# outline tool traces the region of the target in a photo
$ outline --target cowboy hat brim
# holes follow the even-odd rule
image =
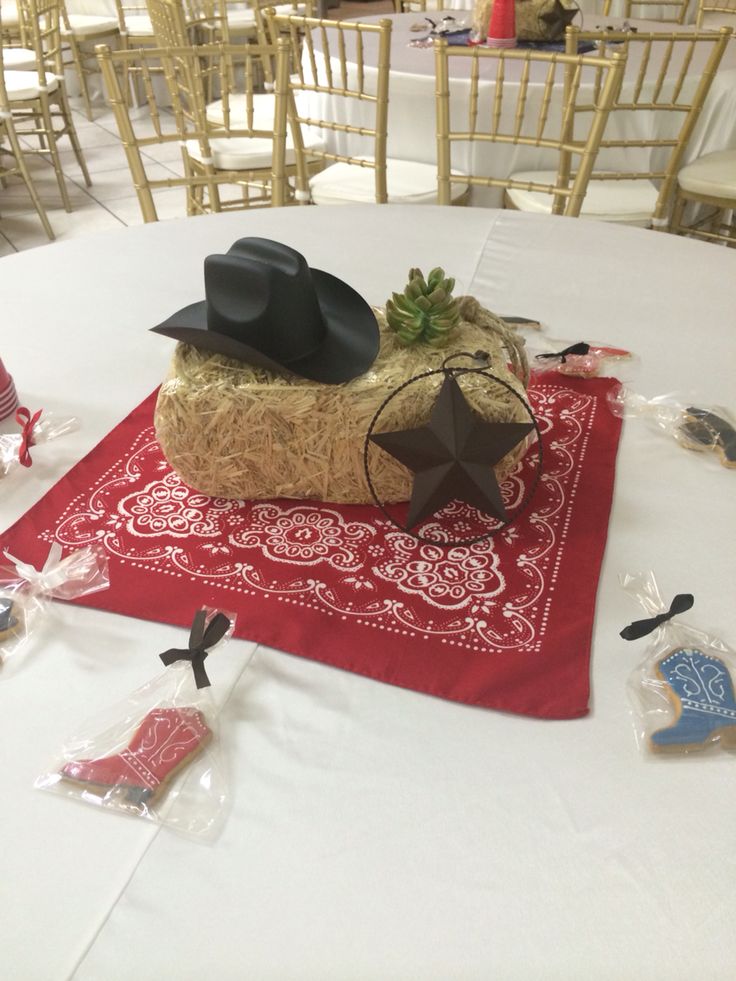
[[[324,340],[317,349],[300,359],[289,362],[278,362],[262,352],[241,341],[207,328],[207,302],[202,301],[186,306],[150,330],[199,348],[263,367],[278,373],[286,369],[311,380],[332,384],[346,382],[364,373],[372,364],[378,353],[380,338],[376,318],[369,304],[348,284],[324,271],[311,269],[311,275],[326,328]]]

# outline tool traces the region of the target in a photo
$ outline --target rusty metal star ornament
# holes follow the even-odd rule
[[[571,25],[578,12],[579,7],[567,7],[559,0],[554,0],[553,7],[538,18],[549,26],[551,33],[551,39],[563,38],[567,26]]]
[[[493,468],[536,427],[534,423],[488,423],[473,410],[466,400],[452,372],[447,372],[427,424],[418,428],[370,435],[369,439],[395,458],[415,474],[406,528],[411,529],[452,501],[460,500],[487,514],[508,522],[498,482]]]

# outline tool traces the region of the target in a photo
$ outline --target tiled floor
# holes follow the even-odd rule
[[[58,242],[89,233],[144,222],[111,112],[101,101],[95,110],[93,123],[75,108],[74,117],[78,134],[92,182],[90,188],[86,186],[67,141],[62,141],[62,160],[73,211],[67,214],[62,207],[53,168],[44,158],[34,157],[28,160],[34,181]],[[0,188],[0,257],[15,252],[49,244],[23,182],[11,178],[5,188]],[[181,174],[181,158],[178,146],[150,147],[145,154],[147,171],[152,179]],[[369,2],[342,3],[339,9],[330,9],[330,17],[371,16],[394,10],[392,0],[373,0]],[[159,220],[185,216],[184,192],[177,188],[154,192]],[[79,100],[71,100],[74,107]]]

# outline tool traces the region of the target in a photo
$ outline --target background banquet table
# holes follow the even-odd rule
[[[70,12],[85,14],[93,14],[115,16],[115,5],[114,0],[68,0],[67,6]],[[602,8],[602,0],[581,0],[579,5],[585,16],[591,15],[595,17]],[[447,10],[458,11],[468,11],[468,0],[449,0],[444,6]],[[623,0],[613,0],[610,16],[624,16]],[[688,23],[694,21],[697,11],[697,2],[691,0],[686,18]],[[664,6],[659,8],[649,8],[650,17],[659,16],[655,11],[661,9],[661,16],[668,16],[672,11]],[[440,9],[443,5],[434,0],[429,0],[427,7],[429,11]],[[329,8],[324,16],[330,17],[334,15],[334,8]],[[586,19],[586,28],[590,26]]]
[[[409,42],[423,35],[411,29],[422,20],[415,14],[393,15],[388,122],[388,155],[394,158],[435,164],[436,158],[434,54],[431,48],[410,47]],[[687,148],[684,163],[708,153],[736,146],[736,42],[730,41]],[[556,158],[549,152],[528,147],[477,144],[471,151],[463,144],[453,150],[453,168],[502,177],[515,172],[556,168]],[[607,132],[611,138],[672,137],[671,127],[680,125],[679,113],[615,113],[609,120]],[[599,170],[649,170],[651,149],[631,148],[602,150],[598,158]],[[305,103],[327,114],[322,117],[358,124],[369,117],[370,107],[354,103],[346,108],[344,102],[325,95],[311,95]],[[461,61],[450,65],[451,74],[458,73],[451,81],[450,111],[454,122],[456,111],[466,115],[462,72],[468,77],[468,64]],[[337,136],[327,133],[324,138],[340,150],[355,154],[373,152],[367,140],[353,134]],[[472,204],[498,206],[502,202],[502,190],[473,188]],[[634,47],[624,74],[623,91],[635,84],[642,52]],[[699,51],[688,66],[686,86],[696,87],[706,59]],[[366,37],[365,48],[368,80],[377,60],[376,38]],[[640,20],[631,21],[643,31],[687,31],[672,25]],[[484,68],[489,78],[485,91],[481,85],[481,114],[485,105],[489,113],[495,67]],[[506,81],[513,97],[514,79],[521,76],[521,65],[512,63],[505,67]],[[535,65],[529,78],[543,81],[545,69]],[[558,102],[553,98],[551,112],[561,112],[562,88]],[[529,103],[535,98],[535,85],[529,86]],[[608,17],[605,24],[620,25],[622,21]],[[359,20],[369,22],[381,19],[368,17]],[[588,20],[585,24],[592,30],[596,25]]]
[[[208,661],[230,763],[232,807],[222,835],[211,845],[31,789],[77,723],[156,675],[157,652],[183,644],[182,629],[56,603],[49,623],[32,639],[23,668],[0,677],[3,803],[0,821],[0,975],[7,981],[153,981],[157,979],[437,979],[732,979],[736,954],[733,834],[734,758],[646,760],[636,746],[625,692],[626,676],[644,654],[644,642],[625,644],[617,633],[641,614],[617,583],[621,572],[654,568],[665,596],[692,590],[697,603],[686,619],[736,645],[733,474],[636,421],[627,421],[619,449],[615,492],[593,637],[591,713],[578,721],[546,722],[447,702],[234,639]],[[539,318],[554,337],[603,339],[636,351],[642,361],[636,389],[647,396],[678,390],[688,398],[733,405],[735,257],[732,251],[636,229],[482,209],[369,207],[272,209],[150,225],[30,251],[0,261],[3,308],[2,356],[26,405],[81,418],[79,431],[34,451],[34,466],[8,475],[0,488],[0,529],[13,523],[165,377],[172,342],[146,331],[175,309],[202,297],[202,259],[244,235],[266,235],[300,249],[311,264],[345,279],[375,304],[403,285],[407,267],[441,264],[491,309]]]
[[[578,0],[578,5],[583,15],[575,22],[584,29],[595,29],[595,25],[602,17],[603,4],[602,0]],[[634,8],[632,16],[644,15],[650,19],[666,18],[672,16],[672,8],[665,5],[656,5],[643,8]],[[444,6],[447,10],[466,12],[471,5],[465,0],[448,0],[444,5],[436,0],[430,0],[426,7],[434,9],[439,9]],[[625,5],[624,0],[612,0],[609,17],[623,17],[625,13]],[[690,0],[686,14],[685,22],[689,24],[695,21],[697,14],[697,0]],[[102,2],[102,0],[86,0],[86,2]],[[76,2],[85,2],[85,0],[76,0]]]

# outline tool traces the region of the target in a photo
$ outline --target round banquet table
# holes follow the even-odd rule
[[[736,959],[733,759],[722,753],[694,759],[646,760],[635,742],[625,689],[627,676],[644,655],[645,641],[626,645],[617,634],[641,614],[617,583],[619,573],[653,568],[665,596],[692,590],[697,603],[686,619],[736,647],[733,588],[736,579],[734,474],[635,420],[625,421],[593,637],[591,712],[575,721],[543,721],[449,703],[240,640],[207,662],[230,762],[231,810],[219,839],[207,846],[139,820],[113,815],[31,788],[71,730],[94,711],[117,701],[157,673],[156,652],[182,645],[182,629],[59,603],[31,641],[23,666],[0,680],[0,731],[3,773],[0,976],[7,981],[112,981],[284,979],[612,979],[732,979]],[[270,209],[153,224],[32,250],[1,260],[2,354],[25,404],[81,419],[81,429],[34,452],[34,466],[8,474],[0,490],[0,529],[14,522],[165,377],[172,342],[146,330],[182,305],[202,298],[202,259],[246,234],[278,238],[379,304],[404,282],[407,267],[442,265],[491,309],[540,319],[552,336],[606,340],[640,355],[636,389],[648,397],[674,390],[708,403],[734,405],[736,254],[729,250],[638,229],[482,209],[368,207]]]
[[[410,42],[426,35],[411,29],[423,19],[412,13],[390,16],[392,24],[387,153],[391,158],[436,164],[435,89],[435,66],[433,49],[410,46]],[[736,42],[730,41],[687,148],[683,164],[704,154],[736,146]],[[556,168],[557,159],[553,152],[526,146],[476,144],[471,148],[462,142],[453,148],[453,169],[483,175],[505,177],[515,172]],[[643,111],[612,113],[607,125],[607,137],[632,140],[673,138],[681,124],[680,113],[648,113]],[[603,149],[597,159],[598,170],[635,172],[649,170],[652,158],[655,169],[663,167],[656,149],[631,147]],[[306,94],[305,104],[325,117],[357,126],[370,124],[371,106],[324,95]],[[467,82],[469,66],[464,59],[450,63],[451,79],[450,110],[453,128],[460,129],[459,121],[467,117]],[[368,140],[354,134],[321,133],[338,151],[356,155],[374,152]],[[641,62],[641,50],[634,45],[626,64],[622,92],[635,89]],[[532,65],[527,110],[532,121],[536,100],[540,100],[545,67]],[[707,56],[698,50],[688,66],[683,97],[699,83]],[[480,83],[480,113],[491,113],[495,66],[482,66],[481,75],[488,74],[487,84]],[[503,190],[495,188],[472,188],[472,203],[477,206],[501,206]],[[377,40],[369,36],[364,39],[366,74],[369,83],[377,62]],[[515,85],[521,77],[521,64],[507,64],[505,85],[511,88],[508,112],[514,111]],[[642,31],[684,32],[689,28],[652,21],[631,20]],[[588,15],[584,25],[589,29],[623,23],[618,18],[595,18]],[[561,113],[562,93],[560,85],[559,100],[553,97],[550,109],[550,126]],[[655,61],[659,47],[655,44],[647,78],[655,78]],[[383,18],[361,16],[360,22],[375,22]]]

